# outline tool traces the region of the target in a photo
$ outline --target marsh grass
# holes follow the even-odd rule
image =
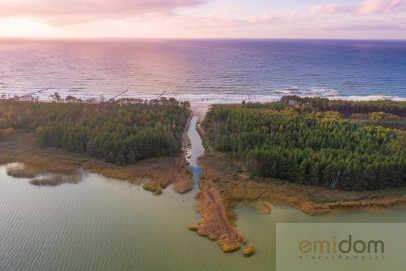
[[[219,245],[224,252],[230,252],[238,249],[241,247],[242,239],[242,235],[237,232],[235,228],[228,219],[226,213],[226,207],[222,200],[220,192],[215,184],[211,181],[203,181],[200,186],[200,192],[195,196],[198,201],[198,208],[202,214],[202,218],[199,224],[194,224],[189,226],[189,229],[197,231],[198,235],[204,236],[212,240],[217,240]]]
[[[193,189],[194,185],[192,179],[192,175],[191,171],[189,167],[183,166],[178,171],[178,180],[175,184],[174,186],[175,190],[182,194],[189,191]]]
[[[156,194],[160,194],[169,184],[173,184],[176,191],[183,193],[193,188],[193,184],[190,171],[187,167],[186,159],[183,157],[161,157],[159,158],[152,158],[132,165],[128,165],[125,167],[115,165],[98,160],[90,160],[84,163],[83,164],[83,169],[109,177],[128,181],[137,184],[142,180],[148,179],[149,181],[143,184],[143,188]]]
[[[250,256],[255,252],[255,248],[253,244],[248,244],[247,249],[246,247],[243,251],[244,256]]]
[[[146,190],[149,191],[153,192],[153,194],[158,195],[162,193],[162,188],[160,184],[154,181],[149,181],[145,183],[144,183],[142,187]]]
[[[58,149],[50,148],[42,149],[38,147],[37,141],[35,133],[23,133],[19,132],[14,138],[0,142],[0,165],[15,162],[22,163],[33,170],[38,174],[52,173],[65,174],[73,174],[80,165],[84,158],[72,153],[67,153]]]
[[[51,148],[39,148],[37,142],[35,133],[19,133],[17,137],[0,142],[0,164],[4,164],[17,161],[24,164],[28,168],[32,170],[35,174],[29,174],[23,175],[29,178],[34,178],[39,175],[43,175],[51,173],[57,175],[74,175],[80,168],[112,178],[123,180],[136,184],[141,184],[147,179],[153,183],[148,184],[144,183],[144,188],[153,192],[159,193],[170,184],[174,184],[175,190],[181,193],[186,192],[193,188],[192,176],[188,167],[186,160],[183,156],[171,157],[158,157],[140,161],[136,164],[130,165],[124,167],[113,164],[82,154],[67,152],[59,149]],[[56,181],[49,180],[49,183],[58,182],[59,177],[55,177]],[[35,184],[46,181],[32,180]]]
[[[333,215],[342,212],[369,211],[376,212],[377,208],[386,209],[384,208],[400,207],[406,205],[406,188],[391,189],[376,191],[361,191],[363,192],[333,190],[321,187],[308,186],[290,183],[268,178],[263,178],[253,181],[245,173],[236,174],[237,166],[233,166],[233,161],[228,157],[215,153],[211,155],[206,154],[202,161],[204,165],[203,174],[203,178],[209,179],[213,179],[222,193],[223,200],[228,207],[229,218],[233,218],[236,215],[231,211],[239,202],[254,202],[260,200],[269,201],[277,205],[284,205],[293,207],[301,210],[310,215],[315,215],[324,214]]]
[[[29,181],[30,184],[40,186],[57,186],[64,183],[75,184],[79,183],[80,182],[82,178],[81,174],[75,174],[73,175],[64,176],[62,175],[58,175],[48,176],[40,178],[36,178]]]
[[[3,165],[15,162],[15,158],[9,155],[5,154],[0,154],[0,165]]]
[[[6,168],[7,175],[10,176],[17,178],[33,178],[37,176],[38,172],[31,168],[23,164],[19,163],[14,163],[7,165]]]
[[[64,174],[72,174],[76,172],[79,167],[79,164],[72,161],[66,161],[62,159],[58,159],[41,156],[34,155],[32,156],[21,159],[23,163],[24,163],[30,166],[43,173],[49,172],[53,173]]]
[[[200,182],[200,192],[196,195],[197,203],[196,210],[202,214],[202,219],[199,224],[190,225],[188,229],[196,231],[200,235],[205,236],[212,240],[217,240],[224,252],[233,251],[240,248],[243,236],[235,230],[237,216],[234,209],[240,202],[262,213],[267,214],[271,212],[270,202],[276,205],[290,206],[299,209],[308,215],[333,215],[343,212],[367,211],[372,212],[379,212],[386,208],[406,206],[406,188],[378,191],[353,192],[325,189],[327,188],[300,185],[267,178],[258,179],[254,181],[250,179],[246,173],[240,171],[241,164],[235,165],[230,157],[218,152],[211,151],[206,148],[206,154],[199,160],[203,167],[202,178]],[[251,255],[255,250],[251,243],[244,251],[244,255]]]
[[[271,212],[271,205],[267,202],[262,200],[258,200],[256,201],[242,201],[241,204],[248,207],[253,210],[261,214],[270,214]]]

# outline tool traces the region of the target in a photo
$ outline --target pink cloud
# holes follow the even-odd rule
[[[406,0],[366,0],[358,4],[350,5],[342,5],[337,3],[326,5],[317,5],[309,8],[309,14],[313,16],[318,15],[334,15],[348,13],[348,14],[363,15],[382,15],[389,14],[406,9]]]
[[[44,19],[53,24],[65,24],[85,22],[96,18],[98,19],[132,17],[149,13],[169,13],[177,8],[195,7],[208,1],[208,0],[117,0],[66,0],[62,1],[54,0],[4,0],[0,2],[0,17],[35,17]]]
[[[393,12],[398,9],[406,8],[406,0],[367,0],[357,5],[357,9],[356,13],[362,15],[368,15],[385,14],[389,14]]]
[[[324,5],[317,5],[310,8],[309,7],[309,11],[310,15],[327,15],[343,13],[348,12],[351,8],[352,7],[342,5],[335,3],[334,4]]]
[[[334,31],[338,30],[353,31],[367,31],[388,30],[405,30],[406,28],[406,24],[385,24],[377,23],[373,24],[369,23],[370,24],[367,23],[363,24],[353,24],[349,25],[333,26],[329,26],[324,28],[324,30]]]

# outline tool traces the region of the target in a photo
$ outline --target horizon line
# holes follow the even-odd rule
[[[398,39],[362,38],[358,39],[354,38],[257,38],[237,37],[233,38],[199,37],[51,37],[47,36],[41,37],[34,37],[26,36],[28,37],[18,36],[0,36],[0,40],[220,40],[282,40],[304,40],[302,41],[311,40],[316,40],[347,41],[387,41],[406,42],[406,39]]]

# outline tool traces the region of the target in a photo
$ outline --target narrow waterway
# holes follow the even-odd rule
[[[195,190],[199,188],[198,184],[199,184],[200,177],[202,170],[198,160],[203,154],[204,156],[204,147],[203,147],[201,138],[198,132],[197,131],[198,119],[200,119],[196,116],[193,116],[190,123],[187,133],[188,136],[190,140],[191,145],[189,151],[188,149],[188,154],[189,154],[187,158],[188,162],[193,174],[194,187],[194,191]]]

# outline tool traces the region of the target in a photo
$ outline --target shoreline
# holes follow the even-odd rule
[[[237,103],[241,105],[242,101],[257,103],[265,103],[278,101],[281,98],[286,95],[297,95],[301,97],[309,97],[313,98],[317,97],[324,98],[331,100],[360,101],[393,100],[391,101],[406,101],[405,97],[380,94],[354,95],[350,96],[328,95],[319,95],[317,90],[314,94],[304,94],[289,90],[281,91],[276,90],[269,94],[253,94],[248,96],[246,93],[218,94],[168,94],[161,96],[167,99],[174,98],[179,101],[188,101],[192,104],[206,104],[210,105],[215,104],[230,104]],[[28,99],[29,97],[38,98],[39,101],[44,102],[50,101],[49,96],[55,93],[61,94],[62,99],[71,96],[77,99],[88,100],[94,102],[99,102],[106,101],[116,96],[116,94],[112,94],[98,93],[94,94],[88,93],[79,94],[78,92],[74,91],[59,89],[52,89],[54,90],[44,89],[40,94],[30,95],[41,90],[23,91],[0,92],[0,99],[4,99],[13,98],[15,94]],[[126,99],[152,100],[157,98],[161,92],[153,95],[149,94],[125,94],[119,97]]]
[[[214,104],[212,103],[190,103],[191,107],[191,110],[194,115],[198,117],[200,122],[202,122],[210,109]]]

